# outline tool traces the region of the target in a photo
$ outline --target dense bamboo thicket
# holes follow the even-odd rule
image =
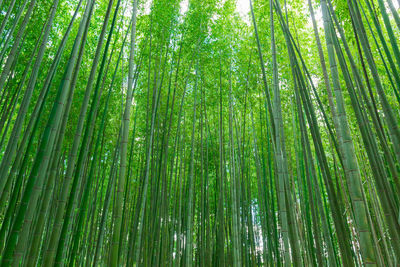
[[[0,0],[0,266],[345,266],[400,266],[400,0],[34,0]]]

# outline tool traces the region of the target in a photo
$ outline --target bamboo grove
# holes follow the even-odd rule
[[[400,0],[86,0],[0,0],[0,266],[346,266],[400,266]]]

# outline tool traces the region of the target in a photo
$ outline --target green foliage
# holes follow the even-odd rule
[[[0,35],[0,266],[68,265],[73,266],[105,265],[110,266],[334,266],[395,266],[400,256],[399,196],[400,190],[400,114],[399,53],[398,3],[393,0],[332,0],[310,1],[315,14],[316,33],[307,0],[252,0],[254,21],[250,10],[240,11],[240,7],[249,7],[250,0],[138,0],[136,28],[131,36],[133,1],[115,1],[75,0],[59,1],[53,21],[50,12],[55,0],[18,1],[0,0],[0,23],[4,28]],[[43,59],[36,70],[34,63],[40,58],[40,46],[44,47]],[[47,21],[51,21],[48,38],[43,38]],[[84,14],[89,15],[92,2],[94,11],[86,25]],[[79,9],[69,32],[69,25],[79,4]],[[111,2],[110,18],[106,22],[106,11]],[[270,47],[274,36],[276,55]],[[131,46],[131,37],[135,35],[135,45]],[[32,15],[27,11],[33,2]]]

